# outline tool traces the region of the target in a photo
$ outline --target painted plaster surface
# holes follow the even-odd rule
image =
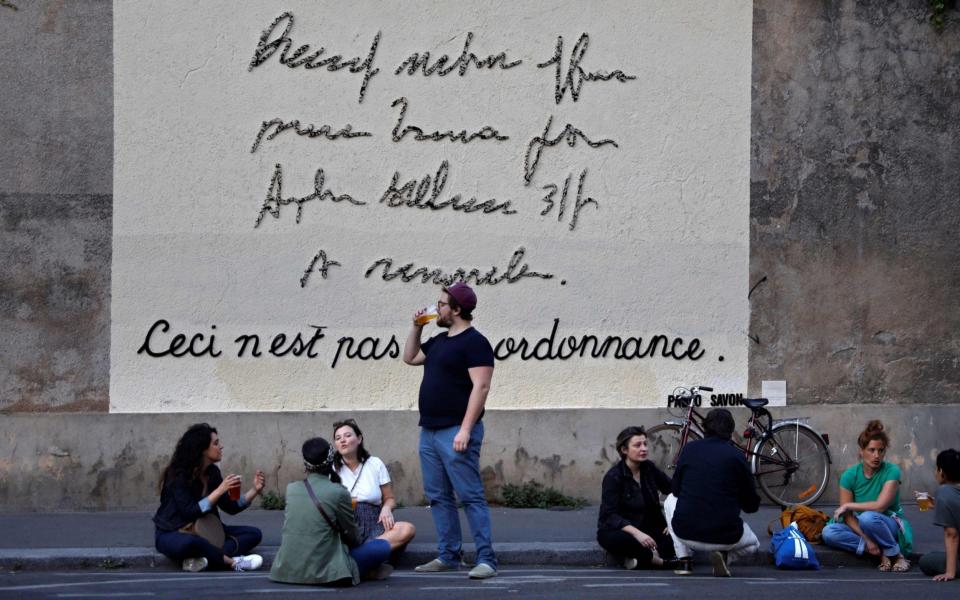
[[[347,12],[336,2],[249,3],[119,2],[114,13],[115,130],[110,407],[116,412],[413,408],[420,372],[397,359],[413,310],[437,300],[437,283],[383,278],[408,263],[453,274],[458,268],[513,277],[475,285],[480,299],[474,324],[493,341],[526,338],[531,348],[557,325],[556,341],[582,335],[640,337],[640,351],[655,334],[699,343],[698,359],[654,357],[522,360],[516,355],[499,362],[489,403],[493,407],[599,407],[659,405],[676,383],[708,380],[725,391],[744,392],[747,376],[747,239],[751,7],[749,3],[555,2],[516,3],[355,2]],[[399,206],[404,198],[387,194],[396,173],[395,189],[408,184],[437,200],[489,202],[487,212]],[[300,356],[273,356],[265,348],[276,334],[310,340],[319,327],[325,335]],[[275,119],[307,128],[370,133],[353,137],[299,135],[295,128],[256,140],[263,125]],[[425,75],[443,53],[455,62],[467,44],[479,61],[503,53],[502,61]],[[204,356],[148,356],[165,351],[178,333],[204,335],[193,348]],[[260,335],[262,357],[239,356],[238,335]],[[295,58],[316,62],[336,55],[353,62],[338,70],[297,66]],[[460,140],[418,141],[407,125],[425,132],[466,131]],[[406,58],[427,52],[433,57],[411,72]],[[171,326],[148,338],[147,333],[162,319]],[[281,60],[285,29],[290,47],[287,65]],[[568,82],[571,53],[581,60]]]
[[[960,256],[957,233],[960,226],[960,48],[955,11],[948,11],[949,26],[939,35],[927,21],[927,6],[910,2],[852,2],[789,3],[761,1],[754,4],[751,200],[751,285],[761,282],[751,297],[750,389],[759,389],[762,379],[786,379],[790,403],[957,403],[960,399]]]

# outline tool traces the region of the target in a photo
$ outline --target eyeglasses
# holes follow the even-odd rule
[[[449,303],[441,301],[437,301],[437,303],[436,304],[438,309],[443,307],[445,306],[449,306]]]

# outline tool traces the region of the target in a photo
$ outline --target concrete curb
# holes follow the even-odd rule
[[[127,568],[177,570],[177,565],[151,548],[121,547],[94,548],[0,549],[0,570],[8,571],[91,570],[105,570]],[[613,566],[619,564],[594,542],[553,542],[547,543],[526,542],[522,543],[497,543],[495,547],[500,565],[601,566]],[[849,567],[870,567],[868,560],[818,545],[813,547],[821,564],[824,568]],[[409,569],[436,557],[436,546],[429,543],[414,543],[408,547],[397,563],[398,568]],[[761,550],[739,564],[754,566],[772,565],[770,556],[761,545]],[[263,556],[266,565],[271,564],[278,550],[277,546],[262,546],[256,551]],[[474,553],[473,544],[464,544],[466,562],[472,562]],[[707,564],[706,554],[697,553],[697,564]]]

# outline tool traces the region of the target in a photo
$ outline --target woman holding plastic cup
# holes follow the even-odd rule
[[[348,419],[334,423],[334,443],[336,450],[334,458],[334,466],[342,484],[350,493],[361,540],[365,542],[376,538],[386,531],[393,531],[400,539],[401,546],[409,543],[415,535],[415,527],[411,523],[395,521],[393,511],[396,505],[390,475],[383,461],[369,453],[365,448],[363,435],[356,421],[352,419]]]
[[[256,527],[224,525],[220,522],[218,508],[232,515],[244,511],[261,492],[265,481],[263,472],[257,469],[253,486],[245,494],[241,494],[242,481],[240,475],[230,474],[224,478],[216,464],[221,461],[223,448],[216,429],[205,423],[192,425],[178,442],[169,463],[163,472],[160,481],[161,504],[153,519],[155,526],[155,544],[158,551],[175,561],[182,561],[182,568],[187,571],[230,569],[237,571],[257,570],[262,564],[262,556],[247,553],[260,543],[262,535]],[[222,532],[222,547],[216,546],[207,539],[220,537]]]

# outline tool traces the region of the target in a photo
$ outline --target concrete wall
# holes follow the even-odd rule
[[[751,296],[750,387],[757,390],[762,379],[786,379],[791,403],[818,404],[958,403],[960,396],[960,256],[957,243],[960,226],[960,43],[956,10],[942,35],[927,23],[925,2],[830,2],[755,2],[754,18],[753,99],[751,198],[751,286],[761,282]],[[957,445],[955,435],[943,443]]]
[[[7,415],[0,446],[0,503],[6,510],[153,509],[157,502],[157,479],[178,437],[192,423],[204,420],[217,427],[225,448],[221,469],[243,475],[248,482],[257,467],[267,471],[267,489],[283,491],[287,483],[302,476],[301,443],[316,434],[329,438],[331,423],[347,416],[356,417],[364,432],[366,447],[389,466],[399,500],[408,505],[424,503],[417,453],[416,415],[408,411],[348,413],[332,412],[241,414],[234,413],[69,415]],[[614,442],[617,433],[627,424],[655,425],[669,416],[664,410],[616,410],[578,409],[562,411],[490,411],[484,421],[487,430],[480,464],[489,498],[498,498],[502,484],[535,480],[597,504],[602,476],[615,459]],[[955,435],[955,409],[945,406],[891,406],[883,413],[893,431],[888,458],[903,468],[903,496],[910,499],[912,489],[934,489],[933,462],[941,441]],[[855,440],[867,416],[844,406],[775,410],[776,417],[809,416],[813,426],[830,434],[834,473],[822,502],[837,501],[836,481],[841,471],[856,461]],[[746,421],[747,410],[734,409],[739,426]]]
[[[108,1],[52,2],[11,2],[18,10],[0,6],[0,142],[0,396],[0,411],[104,411],[108,409],[111,294],[113,115],[112,3]]]

